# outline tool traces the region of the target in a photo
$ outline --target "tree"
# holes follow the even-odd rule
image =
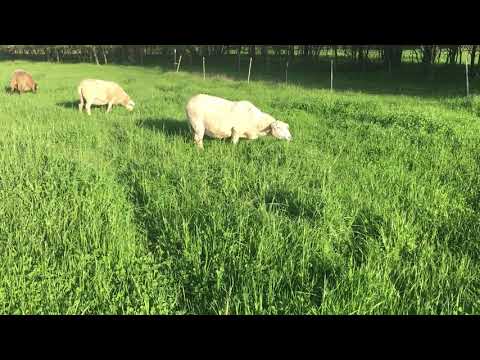
[[[477,45],[473,45],[472,47],[471,54],[471,58],[470,67],[473,71],[474,70],[475,64],[475,60],[477,49]]]
[[[100,65],[97,54],[97,50],[95,45],[91,45],[91,50],[94,56],[95,61],[96,63],[96,65]]]
[[[403,51],[402,47],[398,46],[388,46],[383,48],[383,53],[384,55],[383,59],[385,68],[390,72],[394,69],[400,67],[402,61]]]
[[[261,51],[264,61],[265,70],[268,71],[269,67],[268,47],[267,45],[262,45]]]
[[[432,65],[434,58],[434,45],[425,45],[421,48],[423,48],[423,52],[422,63],[424,68],[424,72],[428,77],[432,77],[433,75],[432,69]]]
[[[256,45],[250,45],[249,50],[249,56],[253,58],[255,58],[256,50]]]
[[[452,45],[454,46],[449,46],[448,48],[447,63],[451,65],[453,65],[456,63],[456,59],[458,54],[459,46],[457,45]]]

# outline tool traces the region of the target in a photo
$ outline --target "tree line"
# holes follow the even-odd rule
[[[208,57],[237,56],[240,64],[240,58],[246,56],[262,60],[266,63],[277,60],[288,61],[305,61],[316,62],[327,57],[337,61],[349,62],[366,71],[370,64],[376,64],[384,67],[387,71],[391,71],[401,66],[405,62],[410,62],[422,64],[428,73],[432,64],[442,64],[453,65],[468,62],[472,70],[479,66],[480,58],[479,45],[411,45],[407,46],[363,45],[1,45],[0,52],[4,56],[19,58],[32,58],[55,62],[74,61],[95,63],[99,65],[111,63],[126,63],[142,65],[146,59],[153,57],[168,57],[174,58],[175,54],[191,61],[196,57]]]

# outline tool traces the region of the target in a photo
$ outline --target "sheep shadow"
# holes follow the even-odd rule
[[[60,102],[56,104],[57,106],[62,107],[68,109],[74,109],[78,110],[79,100],[75,101],[72,101]]]
[[[175,119],[167,118],[159,119],[149,118],[136,121],[138,122],[135,124],[140,128],[146,129],[153,132],[160,132],[168,136],[178,136],[183,137],[189,139],[192,137],[190,129],[187,121],[180,121]]]
[[[35,92],[29,91],[24,92],[20,92],[16,90],[13,90],[9,87],[11,86],[5,86],[4,89],[5,92],[10,95],[20,95],[35,94]]]

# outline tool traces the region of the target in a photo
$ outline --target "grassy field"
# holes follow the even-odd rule
[[[351,74],[339,79],[345,90],[333,93],[311,86],[296,86],[254,81],[250,84],[211,74],[205,82],[199,74],[165,72],[159,68],[13,62],[1,62],[0,78],[7,86],[11,72],[19,66],[33,73],[40,86],[38,94],[13,95],[0,91],[0,314],[478,314],[480,310],[480,99],[450,96],[462,91],[462,83],[445,83],[443,96],[434,84],[414,96],[401,95],[401,90],[416,86],[405,78],[400,88],[389,87],[384,93],[348,91]],[[289,144],[266,137],[253,142],[242,141],[236,147],[227,141],[205,140],[205,152],[195,150],[183,109],[188,98],[201,92],[236,100],[247,99],[289,125],[295,140]],[[86,76],[118,81],[138,105],[133,113],[116,106],[108,116],[103,108],[93,108],[92,118],[78,112],[76,86]],[[364,88],[383,89],[382,81],[366,80]]]

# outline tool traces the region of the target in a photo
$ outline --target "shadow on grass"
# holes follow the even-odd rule
[[[339,92],[359,92],[374,95],[402,95],[419,97],[425,99],[433,99],[459,97],[463,97],[465,92],[464,67],[460,65],[448,66],[437,64],[432,67],[432,77],[425,76],[422,64],[414,63],[402,63],[401,68],[395,70],[390,73],[386,71],[381,62],[370,62],[363,71],[359,64],[351,63],[347,58],[338,62],[334,76],[334,91]],[[299,58],[289,65],[288,83],[308,89],[330,89],[330,72],[331,66],[329,57],[323,57],[316,61],[303,60]],[[248,76],[249,58],[244,56],[241,59],[241,65],[239,70],[236,54],[218,57],[212,56],[207,57],[206,68],[207,78],[225,78],[238,82],[246,82]],[[285,59],[280,57],[271,57],[268,67],[259,57],[253,64],[251,71],[251,82],[261,81],[276,85],[285,83]],[[161,56],[146,56],[143,64],[135,64],[117,61],[109,63],[113,65],[142,69],[158,69],[160,73],[172,72],[176,70],[173,66],[171,57]],[[199,55],[192,58],[186,56],[185,60],[181,65],[180,72],[193,74],[202,77],[203,73],[202,59]],[[476,73],[472,73],[470,81],[471,94],[477,94],[478,85],[480,80]],[[17,59],[46,63],[43,57],[24,58]],[[64,63],[86,64],[90,63],[79,62],[73,58],[69,60],[65,58]],[[11,63],[13,59],[0,59]],[[131,78],[128,82],[135,81]]]
[[[4,89],[5,92],[10,95],[20,95],[35,94],[34,92],[30,91],[19,93],[21,92],[16,91],[12,91],[10,87],[9,86],[5,86]]]
[[[317,221],[322,219],[322,212],[324,205],[322,202],[313,201],[309,203],[304,200],[306,199],[300,199],[294,192],[278,189],[274,189],[268,191],[265,195],[263,201],[268,211],[279,213],[293,220],[303,219],[309,221]]]
[[[167,118],[159,119],[150,118],[146,119],[138,120],[136,123],[137,126],[144,129],[155,132],[160,132],[168,136],[178,136],[190,139],[192,136],[187,121],[180,121],[175,119]]]
[[[418,97],[428,100],[433,100],[441,98],[456,98],[465,96],[465,81],[464,69],[463,65],[447,66],[438,63],[432,67],[432,77],[428,77],[424,73],[422,64],[412,63],[402,63],[401,68],[388,73],[380,62],[368,63],[364,70],[356,64],[344,59],[337,64],[334,76],[334,90],[339,93],[346,92],[357,92],[374,95],[401,95]],[[289,65],[288,78],[288,84],[310,89],[330,89],[330,58],[326,57],[316,61],[305,61],[299,58]],[[239,70],[236,54],[222,57],[208,56],[206,66],[206,73],[207,79],[215,78],[232,80],[240,84],[247,81],[249,65],[249,57],[242,57],[241,65]],[[251,71],[251,82],[261,81],[273,85],[285,84],[285,59],[272,57],[268,67],[264,61],[259,59],[253,63]],[[170,57],[160,56],[146,56],[144,64],[134,64],[119,62],[109,63],[112,65],[142,69],[158,69],[159,74],[175,71]],[[189,60],[185,60],[181,65],[180,72],[193,74],[203,78],[202,57],[196,56]],[[478,94],[478,87],[480,83],[480,78],[473,72],[470,82],[470,94]],[[46,63],[44,58],[40,57],[29,59],[29,61]],[[65,63],[88,64],[76,61],[72,58],[71,62],[65,58]],[[54,67],[62,64],[50,64]],[[18,60],[28,60],[26,57]],[[126,81],[132,82],[133,78]],[[8,59],[2,61],[12,61]]]
[[[346,92],[358,92],[373,95],[399,95],[419,97],[428,100],[433,100],[441,98],[456,98],[465,96],[464,86],[464,75],[463,68],[459,66],[448,68],[442,65],[433,66],[434,77],[429,78],[424,74],[421,64],[402,64],[402,68],[390,73],[386,72],[380,64],[370,64],[367,71],[362,71],[354,64],[342,62],[337,66],[337,70],[334,76],[334,90],[339,93]],[[330,90],[330,62],[324,60],[312,63],[298,61],[289,67],[288,78],[288,84],[310,89]],[[246,82],[248,74],[248,64],[243,64],[240,71],[236,70],[236,66],[234,61],[225,62],[209,58],[210,65],[207,70],[207,79],[218,78],[225,78],[238,82]],[[261,61],[252,67],[251,82],[261,81],[273,85],[285,84],[285,66],[281,63],[273,64],[267,68]],[[197,58],[194,65],[184,65],[181,71],[203,77],[203,69]],[[478,87],[479,78],[470,78],[471,94],[476,93],[475,89]]]
[[[73,109],[78,110],[79,101],[78,100],[76,101],[71,101],[61,102],[56,104],[57,106],[62,107],[68,109]]]
[[[136,122],[136,126],[150,131],[154,133],[161,133],[168,137],[178,137],[182,138],[193,147],[194,145],[194,138],[188,123],[185,119],[184,121],[169,118],[157,119],[151,118],[146,119],[138,120]],[[212,138],[205,136],[203,140],[205,147],[209,147],[209,143],[219,142],[220,141],[227,142],[231,141],[229,139],[225,140],[221,140]]]

